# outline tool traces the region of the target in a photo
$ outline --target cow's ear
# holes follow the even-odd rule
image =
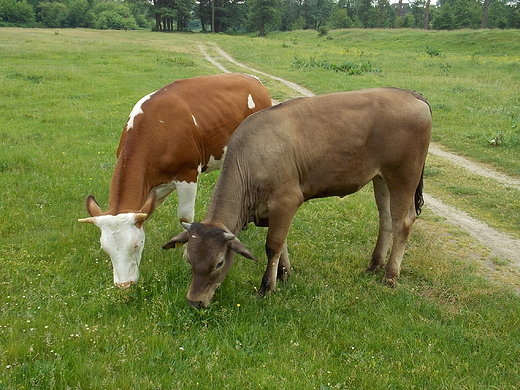
[[[179,247],[181,246],[188,241],[189,236],[187,231],[182,231],[184,232],[180,233],[174,237],[164,245],[161,247],[164,249],[170,249],[174,247]]]
[[[234,238],[228,241],[228,245],[232,250],[241,255],[249,259],[256,261],[258,261],[257,259],[245,245],[240,242],[238,238],[234,237]]]
[[[88,195],[85,202],[87,212],[91,217],[95,217],[99,216],[103,213],[102,212],[99,205],[95,199],[93,195]]]
[[[147,214],[147,218],[151,218],[150,217],[155,209],[156,205],[156,193],[154,190],[151,195],[150,194],[142,207],[141,206],[140,213]]]

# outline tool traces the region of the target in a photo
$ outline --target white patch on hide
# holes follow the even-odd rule
[[[195,117],[192,115],[193,120],[195,125],[198,127],[198,124]]]
[[[224,160],[227,150],[227,146],[225,146],[223,150],[223,154],[222,157],[218,160],[215,159],[214,156],[210,156],[207,166],[206,172],[208,173],[212,171],[222,169],[223,164]]]
[[[129,131],[133,126],[135,117],[140,114],[143,114],[142,106],[146,101],[150,99],[152,95],[156,93],[157,92],[153,92],[141,98],[137,103],[136,103],[131,112],[127,123],[126,130]]]
[[[194,221],[194,214],[195,202],[197,191],[197,182],[191,182],[191,183],[184,181],[181,182],[175,181],[171,183],[175,185],[177,190],[178,200],[178,216],[179,220],[190,223]]]
[[[154,188],[151,192],[154,191],[156,192],[156,206],[161,203],[162,203],[162,201],[176,189],[176,185],[175,182],[172,182],[168,183],[162,184]]]
[[[248,108],[251,109],[255,108],[256,106],[254,102],[253,98],[251,94],[249,94],[248,97]]]
[[[255,75],[248,74],[248,76],[252,77],[256,79],[263,85],[263,84],[260,79],[260,78]]]

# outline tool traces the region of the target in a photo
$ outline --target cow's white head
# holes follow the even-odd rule
[[[143,227],[143,223],[150,215],[153,210],[153,206],[155,199],[154,195],[149,203],[148,200],[141,210],[146,209],[147,204],[152,204],[151,208],[147,212],[125,213],[114,215],[107,215],[102,213],[97,203],[91,195],[86,200],[87,210],[92,217],[77,220],[80,222],[93,223],[101,229],[101,236],[100,241],[102,249],[110,256],[113,266],[114,284],[118,287],[124,289],[136,284],[139,278],[139,267],[144,246],[145,240],[145,233]]]

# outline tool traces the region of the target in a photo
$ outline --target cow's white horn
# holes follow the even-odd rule
[[[96,217],[87,217],[89,218],[78,219],[78,222],[83,223],[95,223],[96,219]]]
[[[144,221],[148,216],[148,214],[144,213],[136,213],[134,216],[135,221]]]
[[[185,230],[189,230],[191,226],[191,224],[186,222],[181,222],[181,224]]]
[[[235,235],[231,234],[233,233],[224,232],[224,237],[226,241],[230,241],[234,239],[235,239]]]

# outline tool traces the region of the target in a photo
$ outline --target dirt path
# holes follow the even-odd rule
[[[512,238],[492,228],[485,223],[470,216],[466,213],[444,203],[440,200],[428,194],[424,194],[425,205],[436,214],[446,219],[448,223],[458,226],[467,232],[485,247],[490,250],[490,255],[506,259],[512,262],[512,265],[520,269],[520,240]],[[448,159],[453,163],[475,174],[496,180],[504,185],[520,189],[520,180],[495,171],[481,164],[476,163],[455,154],[444,151],[437,145],[431,143],[429,153]],[[250,67],[235,60],[214,43],[209,43],[212,47],[223,59],[252,72],[265,76],[282,83],[304,96],[315,96],[313,92],[294,83],[266,73]],[[207,53],[206,48],[202,43],[198,45],[205,58],[223,72],[230,73],[218,60],[218,58],[212,57]]]
[[[463,157],[443,150],[437,145],[432,143],[429,149],[429,153],[441,157],[448,159],[451,162],[473,173],[484,177],[493,179],[507,186],[513,187],[520,190],[520,180],[499,172],[493,170],[481,164],[474,162]]]

